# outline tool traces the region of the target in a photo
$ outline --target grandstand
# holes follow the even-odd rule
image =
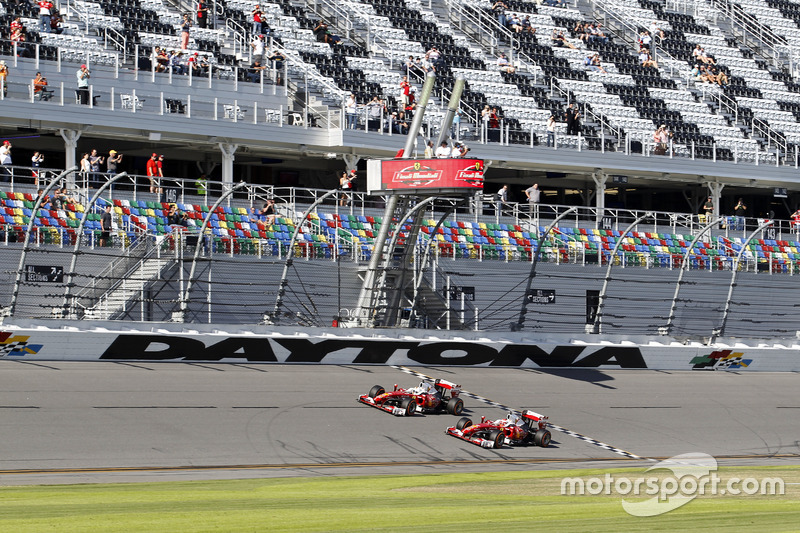
[[[285,59],[253,71],[252,1],[219,1],[208,28],[193,28],[188,49],[165,59],[157,50],[179,50],[179,15],[192,7],[165,0],[105,0],[61,3],[62,33],[40,31],[34,4],[3,2],[0,14],[3,40],[18,15],[28,39],[2,42],[0,54],[10,69],[0,96],[0,137],[14,143],[7,182],[0,187],[4,276],[16,293],[0,295],[0,302],[19,317],[208,322],[364,325],[351,313],[376,236],[384,222],[383,199],[356,192],[347,201],[329,200],[301,219],[308,204],[335,186],[342,168],[363,168],[366,158],[392,157],[406,139],[393,114],[404,110],[401,76],[420,88],[426,68],[436,69],[434,96],[417,147],[436,137],[455,78],[466,79],[459,124],[450,133],[487,162],[487,193],[454,205],[446,197],[427,211],[416,243],[417,289],[405,297],[400,325],[442,329],[506,330],[517,325],[546,332],[583,333],[601,325],[589,319],[598,291],[604,291],[602,333],[712,337],[724,318],[727,335],[795,337],[791,286],[800,264],[800,243],[790,216],[797,208],[800,118],[793,26],[794,2],[748,2],[748,18],[731,2],[605,0],[554,5],[508,0],[508,11],[529,17],[536,32],[519,32],[501,23],[488,0],[283,1],[262,3],[265,56],[279,51]],[[36,190],[90,149],[124,151],[127,175],[92,203],[93,185],[85,174],[70,174],[64,181],[78,202],[60,210],[47,201],[34,213]],[[25,226],[34,221],[27,264],[65,266],[73,284],[15,281]],[[517,197],[535,181],[543,188],[543,201],[533,213],[513,202],[500,212],[490,194],[507,182]],[[692,51],[700,44],[729,82],[713,84],[694,79]],[[143,167],[151,152],[166,154],[164,194],[151,193]],[[534,288],[557,291],[554,303],[519,312],[532,267],[537,268]],[[110,203],[115,225],[111,249],[98,246],[100,211]],[[77,103],[75,71],[83,63],[92,70],[89,105]],[[653,32],[650,50],[659,67],[641,67],[637,58],[643,32]],[[578,135],[567,135],[562,115],[571,103],[583,114]],[[337,44],[320,43],[313,30],[321,18],[341,38]],[[271,222],[250,212],[269,198],[277,200],[278,214]],[[346,128],[345,97],[352,93],[359,104],[355,129]],[[31,81],[38,70],[46,74],[52,97],[43,99]],[[171,202],[187,215],[186,225],[169,225],[166,216]],[[661,151],[652,133],[662,123],[673,133]],[[516,72],[499,72],[495,64],[500,52],[508,53]],[[605,73],[584,68],[584,57],[597,51]],[[198,194],[195,179],[202,172],[212,176],[207,194]],[[46,169],[26,166],[34,151],[46,153]],[[546,120],[552,114],[558,118],[553,145],[548,147]],[[749,204],[748,217],[730,216],[739,196]],[[585,39],[583,24],[601,22],[600,36]],[[272,310],[280,286],[289,288],[284,309]],[[709,220],[698,214],[708,194],[715,202]],[[403,237],[410,228],[396,216],[389,226]],[[239,180],[249,183],[214,206]],[[422,57],[422,67],[406,68],[408,56]],[[560,46],[550,36],[561,31],[570,46]],[[497,108],[496,121],[481,112],[487,106]],[[733,273],[737,274],[735,295],[727,295]],[[435,47],[440,59],[426,62],[425,55]],[[291,257],[288,279],[280,272]],[[385,105],[366,105],[376,95]]]

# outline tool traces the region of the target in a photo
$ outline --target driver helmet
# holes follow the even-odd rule
[[[507,417],[507,420],[509,425],[520,425],[521,423],[521,418],[516,414],[512,412],[511,411]]]
[[[418,388],[418,390],[422,393],[426,393],[426,394],[430,393],[433,387],[430,383],[424,381],[422,382],[421,382]]]

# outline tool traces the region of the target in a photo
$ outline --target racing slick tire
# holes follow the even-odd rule
[[[462,414],[464,407],[463,401],[459,398],[452,398],[447,401],[446,407],[446,412],[453,415],[458,416]]]
[[[416,410],[416,403],[413,398],[406,398],[401,401],[400,406],[405,412],[405,416],[411,416],[415,414]]]
[[[473,424],[470,418],[465,417],[461,417],[455,426],[457,430],[462,430],[467,427],[472,426]]]
[[[551,441],[551,434],[548,430],[544,429],[540,429],[536,431],[533,437],[533,443],[538,446],[544,447],[548,447]]]
[[[502,430],[492,430],[488,435],[487,440],[493,441],[493,448],[497,449],[501,448],[505,440],[505,436]]]
[[[370,390],[368,394],[368,397],[373,398],[385,393],[385,389],[382,386],[378,385],[374,385]]]

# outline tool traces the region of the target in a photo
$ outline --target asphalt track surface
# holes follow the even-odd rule
[[[541,370],[462,367],[405,369],[400,367],[125,362],[32,362],[0,360],[0,416],[2,420],[0,485],[204,479],[289,476],[399,474],[651,465],[654,460],[690,452],[703,452],[736,464],[800,464],[800,402],[797,373],[714,372],[680,372],[625,370]],[[455,381],[480,398],[465,395],[466,416],[502,418],[506,411],[497,405],[532,409],[549,416],[554,426],[552,446],[484,449],[443,434],[458,418],[445,414],[396,417],[355,401],[373,385],[410,387],[421,381],[414,372]]]

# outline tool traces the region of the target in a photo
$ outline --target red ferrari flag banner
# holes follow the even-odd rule
[[[471,191],[483,189],[484,173],[483,160],[455,158],[452,159],[382,160],[372,160],[368,162],[368,189],[372,192],[377,191],[406,190],[453,190],[464,189]]]

